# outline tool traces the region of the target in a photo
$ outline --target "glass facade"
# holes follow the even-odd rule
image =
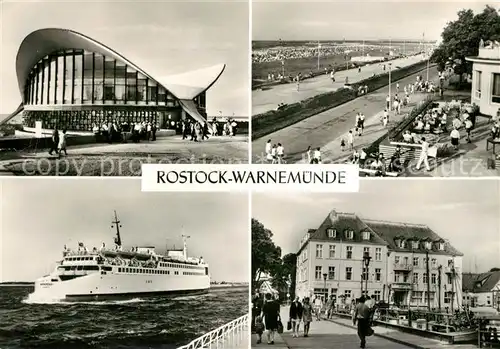
[[[26,110],[23,112],[24,124],[29,127],[35,127],[35,121],[42,121],[43,128],[52,129],[57,126],[60,129],[64,129],[82,131],[92,131],[94,125],[100,126],[111,122],[115,122],[119,125],[141,122],[155,122],[162,128],[168,128],[166,123],[171,115],[176,119],[180,118],[180,112],[163,110],[158,110],[157,108],[145,107],[138,108],[136,107],[125,107],[119,108],[114,107],[97,109],[75,110],[30,111]]]
[[[92,131],[94,125],[99,126],[113,121],[120,125],[142,122],[155,122],[162,128],[172,128],[182,115],[182,109],[176,97],[156,82],[125,63],[95,52],[75,49],[55,52],[43,58],[32,69],[25,84],[24,99],[25,109],[23,113],[25,126],[35,127],[35,121],[42,121],[43,129],[51,129],[56,126],[61,129],[84,131]],[[203,93],[194,99],[201,114],[205,116],[206,95]]]
[[[54,53],[45,57],[36,64],[29,75],[24,94],[25,105],[53,105],[57,104],[80,105],[110,104],[117,105],[152,105],[172,107],[179,107],[176,98],[162,87],[133,68],[120,61],[97,53],[80,50],[69,50]],[[204,101],[204,94],[196,99]]]

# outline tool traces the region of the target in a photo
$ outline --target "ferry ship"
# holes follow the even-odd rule
[[[48,275],[38,279],[35,283],[35,291],[30,295],[34,298],[69,301],[94,300],[102,300],[120,298],[131,298],[154,295],[177,294],[195,294],[208,292],[210,285],[209,265],[204,262],[202,257],[198,258],[187,257],[187,240],[189,236],[183,235],[183,250],[167,250],[166,255],[157,254],[153,246],[133,247],[127,251],[123,249],[120,231],[120,223],[115,210],[112,228],[116,228],[115,246],[111,249],[106,248],[104,242],[101,248],[93,248],[90,252],[81,241],[77,250],[71,250],[64,246],[63,259],[57,263],[55,270]]]

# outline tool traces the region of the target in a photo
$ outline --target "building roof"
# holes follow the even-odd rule
[[[473,273],[462,273],[462,287],[463,291],[474,293],[491,292],[500,281],[500,271],[494,271],[496,272],[479,273],[481,274]]]
[[[309,240],[318,241],[347,241],[356,243],[386,245],[389,250],[404,252],[424,252],[429,251],[434,254],[440,254],[458,256],[463,256],[463,254],[457,250],[433,231],[426,225],[362,219],[353,213],[343,213],[332,210],[317,229],[308,229]],[[444,250],[439,250],[438,246],[432,243],[432,248],[428,250],[420,243],[418,249],[414,249],[409,243],[406,248],[401,248],[395,243],[398,238],[403,240],[412,241],[410,240],[437,242],[444,242]],[[353,231],[353,239],[346,240],[345,231]],[[329,237],[328,230],[330,228],[336,230],[336,237]],[[370,240],[363,240],[362,232],[370,232]],[[299,252],[306,246],[306,242],[300,248]]]
[[[396,243],[397,238],[405,240],[415,240],[437,242],[445,242],[444,251],[439,250],[439,248],[433,244],[431,251],[435,254],[442,254],[458,256],[463,256],[463,254],[457,250],[433,231],[427,225],[373,220],[363,220],[372,230],[376,232],[378,236],[388,243],[389,249],[395,251],[406,251],[411,252],[420,251],[422,252],[429,251],[420,243],[419,248],[415,249],[408,243],[406,248],[400,248]]]
[[[181,74],[162,77],[154,77],[139,67],[117,52],[105,45],[87,36],[72,30],[55,28],[47,28],[34,31],[24,39],[19,48],[16,59],[16,70],[19,89],[22,97],[24,100],[24,91],[27,78],[32,69],[41,59],[50,54],[58,51],[74,49],[81,49],[101,54],[105,56],[110,57],[126,64],[157,83],[175,96],[178,100],[191,100],[207,90],[217,81],[222,74],[225,68],[225,64],[221,64],[188,72]],[[7,122],[24,109],[21,105],[16,111],[7,117],[0,121],[0,124]],[[180,104],[186,112],[200,122],[198,113],[192,116],[192,111],[185,106],[189,103]]]
[[[356,215],[352,213],[337,212],[332,210],[317,229],[309,229],[308,232],[310,235],[309,240],[320,241],[347,241],[355,243],[387,245],[387,243],[383,240]],[[336,230],[336,237],[329,237],[328,230],[329,228]],[[346,231],[353,231],[353,238],[347,240],[345,234]],[[370,232],[370,240],[364,240],[362,234],[364,232]]]

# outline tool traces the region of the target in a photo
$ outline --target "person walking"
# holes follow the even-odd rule
[[[60,156],[64,150],[64,152],[67,157],[67,149],[66,151],[67,144],[66,139],[67,135],[66,134],[66,130],[64,129],[61,133],[59,137],[58,151],[59,155]]]
[[[311,304],[310,303],[310,298],[306,297],[303,302],[302,308],[303,306],[302,318],[304,325],[304,337],[308,337],[310,328],[310,324],[312,321],[312,317],[313,309]]]
[[[320,321],[321,319],[321,312],[323,305],[322,299],[321,298],[317,296],[314,301],[314,308],[315,314],[317,321]]]
[[[369,307],[365,303],[365,299],[363,296],[359,298],[354,310],[353,315],[352,322],[353,320],[353,325],[357,326],[357,333],[360,340],[360,348],[366,348],[366,336],[368,336],[370,331],[369,321],[370,315],[370,311]]]
[[[276,301],[272,299],[272,295],[268,292],[265,296],[265,302],[263,306],[261,315],[264,319],[265,325],[267,332],[267,336],[268,344],[274,344],[274,340],[275,334],[278,328],[278,321],[280,317],[280,309],[279,305]]]
[[[421,142],[421,151],[419,159],[417,163],[416,170],[419,171],[423,161],[427,171],[430,171],[430,167],[428,161],[428,156],[429,144],[426,140],[425,137],[422,137]]]
[[[59,132],[57,127],[55,127],[52,133],[51,143],[51,147],[49,151],[49,155],[52,155],[52,153],[54,150],[56,154],[58,153],[59,137]]]
[[[352,131],[353,130],[349,130],[349,133],[347,135],[347,139],[348,149],[352,151],[354,148],[354,135]]]
[[[293,301],[290,307],[289,314],[289,315],[292,326],[292,337],[298,337],[299,328],[303,313],[303,308],[301,302],[299,301],[299,297],[296,297],[294,303]]]
[[[451,131],[450,136],[451,143],[455,150],[458,150],[459,146],[460,134],[460,132],[455,128]]]

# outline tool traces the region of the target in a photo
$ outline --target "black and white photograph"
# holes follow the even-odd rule
[[[43,1],[3,1],[0,7],[2,30],[0,65],[0,173],[8,175],[83,176],[141,176],[141,163],[248,163],[249,61],[249,1],[144,1]]]
[[[496,177],[500,175],[500,46],[500,6],[494,1],[377,1],[329,1],[319,2],[254,0],[252,7],[252,162],[259,164],[359,164],[361,176],[418,177]]]
[[[256,193],[252,195],[252,348],[378,348],[382,349],[425,348],[443,348],[466,349],[499,347],[500,311],[500,183],[496,180],[447,180],[431,181],[419,179],[408,181],[362,180],[359,193],[342,194],[298,193]]]
[[[248,197],[246,193],[144,193],[140,192],[140,181],[125,179],[91,180],[59,179],[35,180],[5,179],[1,182],[0,271],[0,349],[62,348],[151,349],[247,348],[249,340],[249,289],[250,249]]]

